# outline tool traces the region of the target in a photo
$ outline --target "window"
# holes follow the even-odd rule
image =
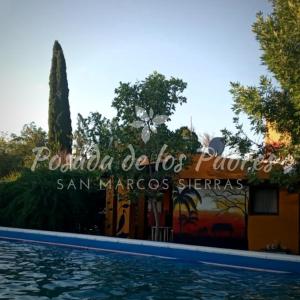
[[[278,191],[276,188],[264,187],[259,187],[261,188],[256,188],[251,191],[251,213],[254,214],[278,214]]]

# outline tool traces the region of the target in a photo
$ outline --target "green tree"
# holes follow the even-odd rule
[[[18,172],[25,168],[30,168],[34,159],[34,155],[32,151],[35,147],[39,147],[47,145],[47,136],[45,131],[41,127],[37,127],[35,123],[32,123],[24,125],[21,131],[20,135],[13,134],[9,136],[4,135],[0,136],[0,177],[6,176],[11,173]]]
[[[231,148],[235,148],[243,156],[248,153],[251,152],[257,155],[264,155],[266,147],[264,140],[258,143],[254,141],[245,133],[240,117],[242,114],[246,114],[250,122],[251,128],[255,136],[259,135],[263,137],[267,134],[267,124],[272,124],[278,132],[288,135],[291,139],[290,143],[277,148],[273,147],[272,152],[279,157],[285,157],[290,154],[295,161],[293,171],[286,174],[277,169],[275,178],[278,181],[284,180],[287,184],[287,177],[293,181],[297,178],[299,178],[298,167],[300,156],[300,38],[300,4],[299,0],[272,0],[273,11],[270,15],[264,16],[262,12],[258,13],[256,21],[253,25],[253,30],[261,47],[262,53],[261,59],[276,80],[276,84],[272,83],[271,79],[261,75],[259,86],[244,86],[237,82],[231,83],[231,92],[234,100],[233,109],[235,114],[234,121],[237,131],[234,133],[227,130],[222,130],[227,143]],[[281,172],[281,177],[277,172]]]
[[[175,131],[175,134],[179,136],[178,137],[179,141],[184,141],[185,145],[182,146],[185,148],[185,153],[189,153],[193,154],[197,153],[201,145],[201,143],[200,143],[197,135],[194,131],[190,129],[186,126],[183,126],[181,127]]]
[[[60,152],[71,153],[72,143],[72,130],[70,112],[69,101],[68,97],[69,93],[66,69],[66,64],[62,48],[58,41],[55,41],[53,48],[52,64],[51,67],[49,83],[50,88],[48,120],[49,132],[48,134],[49,138],[49,143],[52,148]]]
[[[172,177],[176,174],[175,165],[179,163],[181,154],[185,154],[185,158],[181,161],[183,166],[188,163],[190,154],[195,153],[200,146],[196,135],[192,133],[182,129],[175,132],[170,130],[165,123],[168,122],[175,111],[176,105],[185,103],[186,99],[183,94],[187,84],[180,79],[174,78],[166,79],[164,75],[154,72],[143,81],[134,83],[134,84],[121,82],[119,87],[115,90],[116,96],[113,101],[112,105],[117,111],[117,120],[119,123],[117,134],[117,147],[115,148],[120,158],[125,158],[129,151],[128,145],[130,145],[134,151],[135,158],[139,163],[144,162],[144,166],[143,170],[137,170],[135,166],[125,171],[122,169],[117,170],[116,176],[125,180],[132,179],[136,182],[142,179],[144,183],[144,190],[142,191],[137,187],[130,191],[129,196],[132,199],[137,199],[142,192],[151,205],[155,220],[155,226],[159,227],[159,219],[157,205],[161,199],[163,190],[162,181],[168,179],[170,183]],[[154,187],[149,184],[154,180],[160,184]],[[172,163],[173,156],[173,167],[163,168],[165,162],[169,167]],[[156,230],[156,240],[158,237],[158,230]]]
[[[116,96],[113,101],[112,106],[117,109],[117,117],[123,122],[128,125],[135,121],[136,121],[137,115],[136,107],[141,107],[147,112],[153,111],[157,115],[166,115],[168,119],[174,113],[176,103],[181,105],[187,101],[186,97],[181,94],[186,88],[188,84],[179,79],[172,77],[168,80],[166,79],[164,75],[155,72],[148,76],[144,81],[133,84],[121,82],[119,87],[115,90]]]
[[[87,157],[91,148],[95,145],[97,145],[102,154],[106,153],[112,143],[113,136],[112,129],[112,122],[108,119],[104,117],[98,112],[92,112],[85,118],[79,113],[77,119],[77,128],[74,134],[75,147],[77,155],[81,155]]]
[[[280,85],[282,90],[287,92],[290,100],[299,111],[300,109],[300,4],[299,0],[272,0],[273,12],[265,18],[261,12],[257,14],[257,19],[253,26],[253,30],[260,45],[263,52],[262,57],[262,61],[272,73]]]
[[[129,199],[134,202],[143,194],[150,203],[153,211],[156,227],[159,227],[158,202],[162,200],[163,191],[162,184],[164,179],[171,185],[171,178],[176,175],[175,166],[179,164],[180,157],[183,153],[186,157],[182,161],[182,168],[189,163],[191,155],[197,152],[201,145],[196,134],[186,126],[174,131],[170,130],[166,124],[170,119],[176,108],[176,104],[182,104],[186,102],[183,92],[186,87],[186,83],[179,79],[173,78],[168,79],[161,74],[154,72],[144,80],[133,83],[120,83],[119,87],[115,90],[116,96],[113,101],[112,105],[117,111],[117,117],[109,121],[98,112],[92,113],[86,117],[78,115],[77,129],[74,134],[77,153],[85,157],[93,156],[93,146],[97,146],[101,153],[101,160],[106,154],[114,158],[111,170],[106,170],[105,174],[113,177],[116,181],[121,180],[128,193]],[[123,163],[128,154],[131,158],[125,168]],[[158,182],[158,186],[149,187],[150,180]],[[133,187],[128,189],[126,184],[129,180],[134,182]],[[143,180],[143,191],[136,184],[139,180]],[[161,166],[167,161],[167,169]],[[127,168],[132,162],[132,166]],[[173,167],[169,166],[173,163]]]

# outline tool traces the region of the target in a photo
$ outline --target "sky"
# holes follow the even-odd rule
[[[231,81],[238,81],[246,85],[258,84],[259,76],[268,72],[260,60],[261,52],[251,28],[258,10],[269,14],[272,5],[266,0],[143,0],[86,0],[69,0],[65,1],[49,0],[0,0],[0,131],[19,133],[24,123],[33,122],[47,130],[49,86],[49,76],[53,44],[55,39],[61,43],[67,63],[67,72],[70,92],[69,97],[73,129],[76,129],[76,119],[78,112],[86,117],[90,111],[97,111],[109,118],[115,117],[116,111],[110,106],[114,96],[114,90],[121,82],[133,82],[143,79],[154,71],[158,71],[168,77],[173,76],[183,79],[188,85],[184,94],[189,102],[178,107],[168,126],[173,129],[186,125],[190,126],[191,119],[196,132],[200,134],[205,132],[218,136],[223,128],[233,129],[232,97],[229,91]]]

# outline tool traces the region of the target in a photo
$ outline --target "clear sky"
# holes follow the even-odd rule
[[[219,130],[225,127],[232,128],[232,98],[229,92],[230,81],[239,81],[245,84],[257,84],[260,75],[266,73],[265,67],[261,65],[259,45],[251,29],[256,13],[261,10],[267,14],[272,8],[267,0],[124,0],[115,1],[103,0],[36,1],[0,0],[0,88],[0,131],[19,132],[23,124],[33,121],[47,131],[47,117],[49,88],[48,84],[53,42],[56,38],[62,45],[66,60],[70,93],[69,98],[72,116],[72,127],[76,128],[76,117],[78,113],[86,115],[91,111],[97,111],[110,118],[116,114],[111,107],[114,91],[120,81],[131,82],[143,79],[155,70],[168,76],[180,77],[189,84],[185,93],[188,99],[188,103],[178,108],[170,124],[171,128],[190,124],[191,116],[197,133],[209,132],[219,136]]]

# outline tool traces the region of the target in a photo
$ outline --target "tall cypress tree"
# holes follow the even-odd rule
[[[71,153],[72,143],[72,130],[70,113],[69,98],[68,100],[69,93],[66,69],[66,64],[62,48],[58,41],[54,41],[52,61],[49,82],[50,89],[48,118],[49,134],[49,143],[52,148],[61,152]]]

